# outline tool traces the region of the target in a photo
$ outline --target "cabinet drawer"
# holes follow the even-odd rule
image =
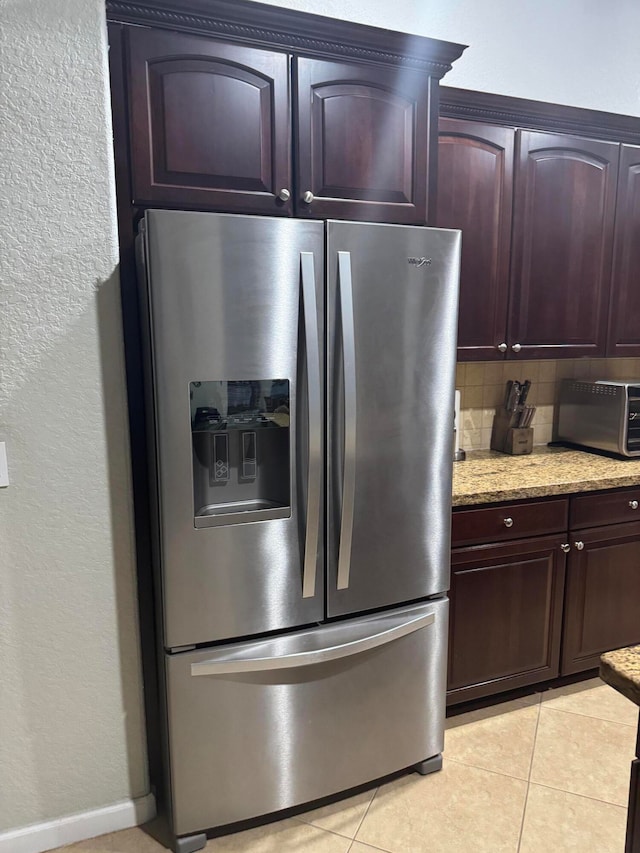
[[[469,544],[500,541],[534,535],[562,532],[567,529],[568,509],[568,499],[563,499],[516,504],[504,504],[497,507],[457,511],[453,513],[452,524],[452,546]]]
[[[570,510],[570,528],[576,528],[588,527],[640,520],[640,486],[619,491],[584,495],[572,498]]]

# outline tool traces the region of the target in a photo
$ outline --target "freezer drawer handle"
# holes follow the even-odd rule
[[[344,452],[340,538],[337,573],[337,589],[345,589],[349,587],[349,577],[354,517],[356,450],[356,383],[355,338],[351,262],[350,252],[339,251],[338,256],[338,283],[340,302],[344,375]]]
[[[308,453],[306,526],[302,593],[303,599],[315,596],[316,573],[322,484],[321,479],[322,457],[320,364],[317,317],[314,257],[312,252],[301,252],[301,274],[306,353],[308,397]]]
[[[327,662],[358,654],[386,644],[433,624],[435,620],[435,614],[429,613],[371,635],[324,648],[281,655],[276,654],[262,657],[251,657],[249,651],[246,657],[237,656],[233,658],[207,660],[191,664],[191,676],[202,676],[294,668]]]

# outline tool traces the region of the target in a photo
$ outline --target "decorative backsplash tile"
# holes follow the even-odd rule
[[[620,359],[572,359],[535,361],[475,362],[457,364],[456,386],[461,392],[461,447],[467,450],[487,449],[490,445],[491,432],[495,410],[504,400],[506,381],[531,379],[532,385],[527,402],[536,406],[537,410],[533,424],[535,444],[545,444],[551,440],[555,407],[557,403],[561,378],[593,379],[640,379],[640,359]]]

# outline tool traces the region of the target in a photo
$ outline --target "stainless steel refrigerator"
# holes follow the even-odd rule
[[[331,795],[413,766],[425,773],[440,766],[444,727],[454,390],[460,232],[421,227],[152,210],[144,215],[139,239],[148,321],[149,411],[157,524],[156,557],[170,817],[176,851],[196,850],[205,844],[204,830],[244,821]]]

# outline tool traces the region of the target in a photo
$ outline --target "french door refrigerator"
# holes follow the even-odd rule
[[[331,795],[410,767],[426,772],[439,766],[444,724],[454,387],[460,232],[419,227],[152,210],[145,212],[138,244],[144,273],[148,326],[149,408],[157,527],[156,556],[170,818],[176,851],[203,847],[205,830],[244,821]]]

